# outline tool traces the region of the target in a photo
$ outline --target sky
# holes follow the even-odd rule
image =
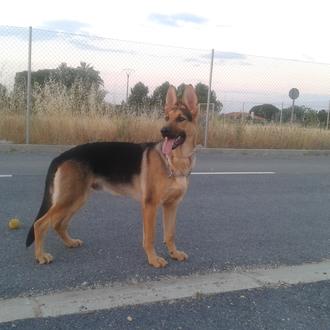
[[[229,51],[248,54],[316,61],[330,63],[330,46],[328,41],[329,37],[330,25],[329,13],[330,5],[327,0],[289,0],[226,0],[220,1],[202,0],[146,0],[132,1],[122,0],[118,1],[104,0],[85,1],[51,0],[13,0],[2,2],[0,16],[1,25],[30,26],[62,30],[68,32],[85,33],[119,39],[174,45],[186,47],[209,49],[213,48],[224,51]]]
[[[325,0],[289,0],[226,0],[220,1],[202,0],[149,0],[129,1],[125,0],[63,1],[34,0],[26,1],[11,0],[2,2],[0,14],[1,25],[25,27],[30,26],[37,28],[118,39],[162,45],[169,45],[202,51],[190,62],[200,66],[211,50],[215,48],[216,60],[232,64],[233,80],[221,86],[221,78],[215,76],[214,85],[224,97],[231,98],[224,91],[242,89],[239,79],[240,73],[236,67],[240,67],[246,80],[254,84],[253,72],[250,76],[246,75],[254,66],[257,77],[264,68],[263,57],[269,57],[267,75],[286,81],[285,76],[276,76],[278,69],[271,69],[273,58],[294,60],[283,66],[288,72],[288,79],[294,75],[299,75],[298,84],[304,78],[305,83],[301,86],[309,95],[320,94],[326,98],[330,91],[328,74],[330,66],[330,48],[329,39],[330,23],[329,14],[330,4]],[[309,89],[308,77],[315,78],[320,74],[320,86],[314,85]],[[99,45],[89,43],[89,50],[101,51]],[[139,77],[138,72],[142,69],[134,68],[132,82]],[[274,93],[281,93],[286,87],[276,86]],[[103,50],[113,49],[113,44],[104,46]],[[78,37],[74,41],[77,48],[81,42]],[[261,61],[256,61],[250,55],[257,55]],[[259,81],[258,85],[267,85],[267,81]],[[3,67],[10,65],[7,60],[3,62]],[[125,66],[125,63],[116,62],[118,66]],[[261,88],[249,88],[256,92]],[[113,71],[109,70],[108,75],[114,75]],[[0,70],[1,68],[1,50],[0,52]],[[203,68],[203,74],[209,69]],[[155,75],[151,68],[149,73]],[[203,82],[209,82],[203,77]],[[185,62],[189,62],[188,55]],[[193,70],[196,75],[200,73]]]

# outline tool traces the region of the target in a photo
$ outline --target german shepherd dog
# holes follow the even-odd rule
[[[79,145],[62,153],[51,162],[47,174],[43,199],[39,212],[28,234],[26,241],[27,248],[35,241],[35,258],[39,264],[48,264],[53,260],[53,256],[43,251],[43,244],[44,238],[50,226],[57,232],[66,246],[71,248],[80,246],[83,242],[78,239],[71,238],[67,230],[71,218],[74,214],[85,202],[91,191],[96,190],[105,190],[117,194],[130,196],[141,203],[143,219],[143,247],[147,256],[149,264],[157,268],[166,266],[167,261],[156,253],[154,246],[157,208],[162,205],[163,211],[163,223],[164,241],[171,257],[182,262],[188,258],[187,254],[176,249],[175,240],[176,212],[178,205],[183,198],[188,186],[189,176],[195,161],[195,152],[197,140],[197,97],[192,85],[187,85],[184,89],[181,102],[177,100],[176,89],[171,85],[167,91],[165,109],[165,115],[166,125],[160,130],[163,138],[159,143],[146,143],[140,144],[120,142],[98,142]]]

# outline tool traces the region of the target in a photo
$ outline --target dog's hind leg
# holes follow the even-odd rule
[[[48,230],[50,223],[50,219],[52,215],[53,211],[51,208],[44,216],[37,220],[34,224],[35,248],[35,257],[38,263],[42,264],[46,264],[50,263],[53,259],[52,255],[48,254],[43,251],[43,243],[44,237],[46,234]]]
[[[82,241],[78,239],[72,239],[68,233],[67,228],[70,220],[74,213],[82,206],[83,202],[80,204],[75,206],[75,209],[67,206],[56,204],[41,218],[35,222],[34,226],[35,234],[35,256],[37,260],[40,264],[45,264],[50,263],[53,259],[52,255],[43,251],[43,243],[44,237],[48,230],[49,226],[53,227],[62,239],[65,245],[69,247],[76,247],[82,245]]]
[[[64,242],[67,247],[77,247],[84,243],[80,240],[71,238],[67,230],[70,221],[72,217],[84,204],[88,197],[91,181],[91,175],[87,169],[76,162],[68,161],[62,165],[59,172],[54,181],[54,197],[55,203],[62,206],[62,215],[52,221],[52,226],[56,231]]]
[[[43,248],[43,244],[44,238],[50,226],[54,227],[54,223],[61,221],[65,215],[66,209],[60,205],[56,204],[50,208],[48,212],[34,223],[35,243],[35,257],[39,264],[46,264],[50,263],[53,259],[52,255],[44,252]]]
[[[43,251],[43,239],[49,227],[50,226],[54,228],[67,246],[72,247],[80,246],[82,241],[70,237],[67,231],[68,224],[72,216],[84,203],[87,198],[88,194],[91,177],[86,170],[77,163],[72,161],[67,161],[60,166],[55,175],[54,182],[54,186],[52,196],[52,206],[46,214],[35,222],[34,226],[35,238],[35,257],[40,264],[48,263],[52,261],[53,257],[49,254]]]
[[[177,202],[173,202],[169,203],[163,203],[163,222],[164,240],[171,258],[175,259],[179,261],[185,261],[188,257],[186,253],[182,251],[177,250],[175,243],[176,216]]]
[[[78,200],[64,212],[63,217],[53,224],[55,230],[63,241],[66,246],[72,248],[81,246],[83,243],[83,241],[79,239],[73,239],[69,234],[67,230],[69,225],[69,223],[73,215],[82,207],[85,202],[86,198],[81,198]]]

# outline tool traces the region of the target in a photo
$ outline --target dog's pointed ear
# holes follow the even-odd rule
[[[176,90],[174,86],[170,85],[167,92],[165,106],[165,113],[167,114],[173,107],[177,102],[177,99]]]
[[[193,117],[193,119],[195,119],[198,113],[198,99],[195,91],[192,85],[187,85],[184,90],[183,94],[182,101],[188,108],[191,112]]]

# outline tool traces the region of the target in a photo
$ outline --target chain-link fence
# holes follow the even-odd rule
[[[55,111],[59,113],[64,111],[104,113],[125,111],[129,109],[136,112],[159,112],[164,102],[164,94],[169,83],[177,87],[184,83],[194,85],[198,91],[199,100],[203,108],[211,110],[210,120],[219,119],[238,120],[249,118],[253,122],[270,121],[283,122],[288,121],[287,114],[290,110],[291,104],[288,93],[293,86],[300,90],[300,97],[296,100],[295,119],[306,122],[306,117],[319,123],[324,119],[324,113],[329,112],[330,88],[330,65],[326,64],[260,57],[228,52],[214,51],[213,70],[211,72],[212,50],[191,49],[124,41],[105,38],[36,29],[32,29],[31,76],[31,91],[27,90],[29,51],[29,28],[23,28],[0,26],[0,113],[7,112],[25,113],[27,108],[27,95],[31,93],[31,113]],[[210,80],[212,92],[208,95]],[[274,107],[272,113],[267,104]]]

